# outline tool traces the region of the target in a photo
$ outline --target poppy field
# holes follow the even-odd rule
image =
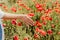
[[[60,40],[60,0],[2,0],[2,2],[0,2],[0,8],[5,12],[13,14],[25,14],[29,16],[30,18],[31,16],[31,20],[32,18],[34,22],[34,26],[30,26],[29,24],[28,28],[25,24],[26,23],[24,23],[19,19],[5,19],[1,20],[3,21],[3,24],[2,24],[4,28],[5,40]]]

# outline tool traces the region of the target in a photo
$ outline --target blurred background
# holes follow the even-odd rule
[[[35,25],[34,26],[30,26],[28,27],[23,23],[22,22],[20,19],[3,19],[2,22],[3,20],[3,24],[2,24],[4,28],[5,40],[60,40],[59,36],[60,38],[60,0],[0,0],[0,9],[4,12],[10,13],[13,14],[26,14],[30,17],[31,15],[31,17],[35,23]]]

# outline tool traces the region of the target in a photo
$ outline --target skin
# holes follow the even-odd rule
[[[4,13],[4,15],[2,19],[18,19],[22,20],[22,23],[23,21],[26,25],[26,26],[30,25],[33,26],[34,24],[33,20],[25,14],[16,14]]]

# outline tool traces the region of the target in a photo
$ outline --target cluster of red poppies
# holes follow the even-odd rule
[[[55,2],[51,1],[51,7],[49,7],[49,5],[47,5],[49,1],[42,3],[37,2],[37,0],[28,0],[34,3],[32,3],[32,6],[29,5],[30,6],[26,5],[27,4],[21,3],[22,2],[22,0],[17,0],[16,5],[18,5],[18,6],[11,6],[10,8],[8,8],[9,7],[3,4],[0,4],[0,7],[2,7],[6,12],[11,11],[15,13],[18,13],[18,10],[20,12],[22,10],[22,12],[24,11],[29,14],[27,14],[29,17],[31,17],[34,21],[35,23],[33,27],[34,29],[32,29],[30,28],[32,26],[28,27],[28,29],[29,31],[28,32],[32,32],[33,31],[34,32],[32,36],[30,35],[29,36],[31,36],[32,39],[43,40],[45,36],[45,39],[47,39],[46,37],[48,37],[48,39],[51,39],[51,40],[54,39],[53,35],[57,34],[56,35],[60,35],[59,26],[60,26],[60,23],[59,22],[60,19],[59,19],[59,15],[60,15],[60,4],[59,1],[55,1]],[[17,22],[17,19],[13,19],[13,20],[11,20],[11,23],[14,27],[16,24],[17,26],[22,26],[22,27],[25,26],[25,25],[22,24],[22,22]],[[21,37],[21,36],[15,36],[13,37],[13,40],[19,40],[19,37]],[[26,36],[26,37],[25,36],[23,40],[29,40],[30,38]],[[7,24],[4,23],[3,26],[7,26]],[[43,2],[42,0],[40,1]],[[23,10],[24,8],[25,10]],[[40,18],[38,19],[38,17]],[[25,30],[26,32],[27,30]],[[43,39],[41,39],[42,37]],[[32,31],[29,30],[32,30]],[[25,33],[28,34],[28,33]],[[37,15],[37,14],[39,14]],[[50,36],[52,36],[50,37]],[[35,9],[36,9],[36,10]],[[27,29],[27,28],[26,28]],[[22,31],[23,31],[23,30]],[[52,38],[51,38],[52,37]]]

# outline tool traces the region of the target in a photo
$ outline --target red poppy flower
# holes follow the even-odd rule
[[[28,15],[29,17],[33,17],[34,15],[34,13],[29,13]]]
[[[45,16],[45,19],[48,20],[49,20],[49,16]]]
[[[22,8],[18,8],[18,10],[22,10]]]
[[[24,40],[28,40],[28,37],[25,37]]]
[[[41,20],[44,21],[45,19],[44,15],[43,17],[42,15]]]
[[[55,28],[55,25],[54,24],[50,25],[53,27],[51,28]]]
[[[37,0],[32,0],[34,2]]]
[[[36,28],[35,31],[38,32],[41,30],[38,28]]]
[[[38,26],[37,25],[39,22],[40,21],[36,21],[34,25],[34,26]]]
[[[13,39],[14,40],[18,40],[18,36],[14,36]]]
[[[50,17],[49,20],[52,21],[52,17]]]
[[[15,12],[17,11],[16,7],[12,7],[11,9],[14,13]]]
[[[50,35],[52,35],[53,31],[52,33],[52,30],[48,30],[47,33]]]
[[[30,10],[30,8],[28,7],[24,7],[28,10]]]
[[[39,31],[42,36],[46,36],[46,32],[43,30],[41,30]]]
[[[40,28],[43,26],[41,25],[43,24],[39,23],[36,25]]]
[[[38,4],[38,3],[34,6],[36,6],[36,8],[42,7],[42,4]]]
[[[57,33],[60,35],[60,32]]]
[[[8,7],[6,6],[2,6],[5,11],[8,11]]]
[[[14,19],[10,22],[14,25],[16,25],[16,23],[17,23],[15,19]]]
[[[38,9],[40,12],[44,10],[42,9],[44,8],[40,7]]]
[[[25,9],[26,5],[21,3],[20,3],[17,5],[24,7]]]
[[[17,25],[20,26],[23,24],[20,22],[18,22]]]
[[[59,8],[55,8],[55,11],[59,13],[60,12]]]
[[[51,12],[53,10],[49,8],[50,9],[48,9],[44,12],[47,14]]]
[[[38,34],[34,34],[34,37],[35,39],[38,38]]]
[[[43,21],[43,25],[46,25],[47,23]]]
[[[1,7],[3,5],[1,4],[0,4]]]

